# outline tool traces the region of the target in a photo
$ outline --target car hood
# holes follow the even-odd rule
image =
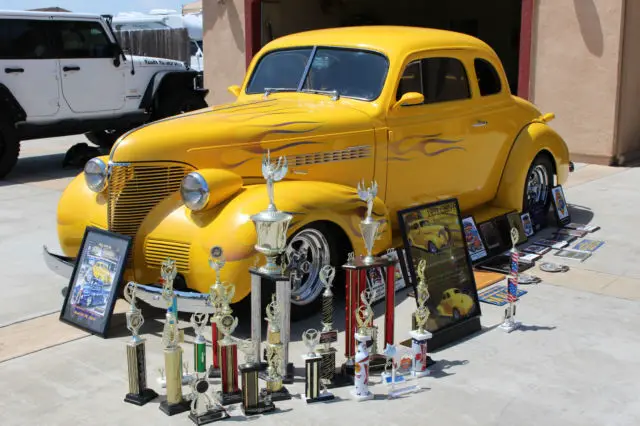
[[[287,150],[296,147],[297,153],[306,151],[305,144],[313,151],[317,151],[320,138],[328,143],[337,140],[337,134],[360,132],[373,132],[372,120],[366,113],[343,103],[310,95],[311,100],[279,98],[260,98],[203,109],[160,121],[144,126],[125,135],[114,145],[110,157],[110,162],[167,161],[177,161],[187,163],[197,168],[220,168],[233,169],[237,172],[236,166],[258,158],[269,149],[275,155],[288,155]],[[259,175],[260,161],[252,161],[251,175]],[[328,142],[324,135],[332,137]]]

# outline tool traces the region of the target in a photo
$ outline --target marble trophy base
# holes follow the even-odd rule
[[[400,396],[405,394],[419,392],[422,388],[418,385],[410,385],[412,386],[407,386],[402,388],[396,389],[389,391],[387,397],[390,399],[396,398]]]
[[[169,416],[174,416],[172,415],[180,414],[187,411],[190,411],[191,407],[190,406],[190,401],[184,399],[179,403],[174,404],[170,404],[165,400],[160,403],[159,408],[162,412]]]
[[[357,390],[353,389],[350,392],[351,396],[351,400],[352,399],[358,402],[361,402],[374,399],[374,394],[370,391],[365,395],[357,395],[356,391]]]
[[[266,403],[265,401],[260,401],[257,406],[253,407],[247,407],[245,408],[242,404],[241,407],[242,411],[245,416],[265,414],[275,411],[276,408],[273,402]]]
[[[199,415],[195,415],[194,413],[190,413],[188,417],[195,424],[199,426],[211,423],[231,417],[224,408],[216,408]]]
[[[287,366],[285,375],[282,378],[282,384],[294,384],[294,371],[295,371],[293,363],[288,363]],[[268,366],[268,363],[261,363],[260,367],[259,378],[266,381],[268,379],[268,375],[266,371]]]
[[[141,393],[137,394],[131,393],[126,394],[124,401],[135,405],[142,406],[154,399],[158,397],[158,394],[154,390],[150,389],[144,389]]]
[[[306,401],[306,403],[324,402],[334,400],[336,396],[331,393],[332,392],[325,391],[315,398],[307,398],[305,394],[301,395],[302,399]]]
[[[513,320],[505,320],[499,327],[499,328],[508,333],[509,333],[517,329],[521,326],[521,323],[517,321]]]
[[[209,368],[208,373],[208,378],[210,379],[215,378],[219,378],[221,377],[221,373],[219,368],[215,368],[212,364]]]
[[[286,387],[282,385],[282,388],[276,391],[270,391],[266,389],[262,389],[263,392],[268,392],[273,402],[288,400],[292,399],[292,397],[290,393]]]
[[[241,403],[243,399],[241,390],[231,393],[224,393],[220,391],[217,391],[216,394],[219,398],[221,405],[225,406],[237,403]]]

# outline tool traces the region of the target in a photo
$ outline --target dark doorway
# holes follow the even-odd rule
[[[464,33],[480,38],[492,47],[503,62],[512,93],[517,93],[518,83],[522,0],[449,0],[445,1],[397,0],[391,2],[387,0],[263,0],[261,9],[262,37],[263,44],[275,38],[296,32],[329,27],[361,25],[400,25],[424,27],[452,30]]]

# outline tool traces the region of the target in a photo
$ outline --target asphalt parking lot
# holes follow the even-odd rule
[[[289,390],[295,395],[292,400],[278,403],[279,413],[245,418],[237,406],[232,407],[230,422],[247,420],[259,425],[323,425],[353,423],[370,425],[421,424],[446,425],[560,425],[565,426],[640,425],[639,393],[640,313],[640,233],[636,216],[640,205],[640,169],[579,165],[564,190],[575,221],[600,225],[602,229],[589,236],[607,242],[593,256],[582,263],[559,260],[572,268],[564,274],[543,273],[537,266],[527,272],[544,279],[540,284],[523,286],[529,293],[519,300],[518,317],[524,327],[508,335],[495,327],[502,321],[503,308],[482,304],[482,332],[432,354],[437,362],[432,377],[420,379],[421,392],[390,401],[385,399],[386,388],[373,378],[376,400],[359,403],[349,400],[348,388],[338,389],[336,403],[306,405],[297,395],[303,391],[303,380],[299,376]],[[75,143],[86,141],[80,136],[25,142],[18,166],[9,178],[0,184],[0,272],[3,282],[0,300],[0,384],[0,425],[63,425],[89,423],[93,425],[192,425],[186,414],[168,417],[158,410],[158,400],[139,408],[122,402],[127,389],[125,346],[129,334],[124,326],[124,303],[118,302],[109,339],[101,339],[57,321],[66,280],[49,272],[41,258],[43,243],[58,252],[55,212],[62,191],[79,169],[61,169],[64,152]],[[163,390],[154,382],[163,363],[160,337],[163,318],[162,312],[143,307],[145,322],[142,332],[147,340],[148,383],[162,396]],[[321,326],[317,317],[292,325],[291,359],[301,371],[303,348],[300,336],[304,329]],[[404,340],[409,330],[413,301],[400,292],[395,333],[398,340]],[[185,359],[192,360],[193,332],[185,321],[180,324],[186,330]],[[248,318],[241,316],[240,337],[248,333]],[[343,332],[339,333],[339,355],[343,350]],[[560,261],[547,253],[545,260]],[[380,305],[376,322],[382,322]]]

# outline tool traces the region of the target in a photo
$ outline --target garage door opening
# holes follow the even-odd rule
[[[520,45],[522,14],[522,1],[504,0],[446,0],[421,1],[416,0],[343,0],[263,0],[260,9],[260,40],[262,45],[276,38],[296,32],[333,27],[363,25],[401,25],[433,28],[457,31],[477,37],[491,46],[503,62],[512,93],[527,97],[528,93],[521,80],[519,92],[519,75],[521,49]],[[524,85],[528,86],[527,80]]]

